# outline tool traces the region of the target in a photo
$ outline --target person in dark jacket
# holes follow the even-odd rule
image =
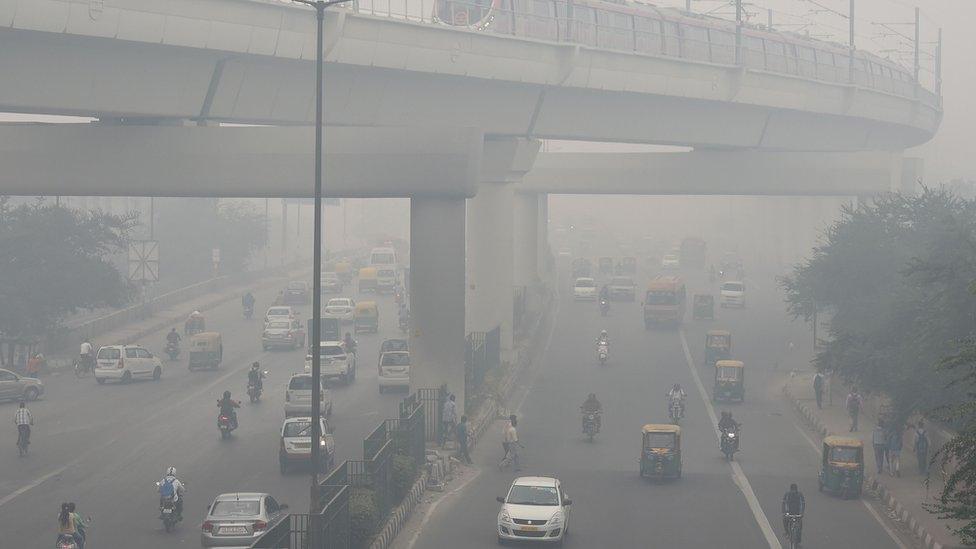
[[[805,500],[803,494],[798,489],[797,485],[793,483],[783,497],[782,507],[784,532],[789,537],[789,520],[787,515],[795,515],[801,517],[796,519],[798,528],[797,542],[799,543],[802,538],[802,516],[805,510]]]

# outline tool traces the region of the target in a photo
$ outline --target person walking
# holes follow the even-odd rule
[[[915,429],[914,451],[917,459],[919,475],[928,476],[928,464],[929,440],[927,432],[924,426],[924,421],[920,419]]]
[[[889,474],[894,477],[900,477],[900,455],[903,445],[903,434],[904,430],[899,424],[893,424],[888,433],[888,452]]]
[[[879,419],[872,433],[872,443],[875,455],[877,470],[879,477],[883,472],[887,457],[887,447],[888,441],[883,419]]]
[[[441,435],[440,445],[443,448],[455,429],[457,424],[457,408],[455,395],[452,393],[444,403],[442,409],[441,422],[442,422],[440,435]]]
[[[851,419],[851,424],[849,432],[856,432],[858,429],[858,419],[863,403],[863,399],[858,392],[856,387],[852,387],[852,388],[846,399],[846,407]]]
[[[469,465],[473,463],[470,457],[468,447],[468,436],[467,415],[462,415],[456,429],[456,438],[458,446],[457,451],[457,455],[458,459]]]
[[[816,401],[818,409],[822,409],[823,394],[824,386],[824,377],[822,373],[818,371],[814,377],[813,382],[813,386],[815,394]]]
[[[516,472],[520,471],[519,454],[519,448],[522,447],[519,441],[517,430],[517,416],[513,414],[509,417],[510,423],[506,429],[504,435],[504,446],[506,450],[506,454],[502,461],[498,464],[500,470],[511,464]]]

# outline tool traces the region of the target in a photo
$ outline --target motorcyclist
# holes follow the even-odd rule
[[[260,363],[256,361],[252,363],[251,368],[248,373],[248,383],[253,386],[259,391],[263,390],[263,385],[264,373],[260,369]]]
[[[600,430],[602,423],[602,405],[599,401],[594,393],[589,393],[588,397],[580,407],[581,411],[584,413],[591,413],[595,414],[595,418],[597,430]]]
[[[784,533],[788,536],[789,521],[786,515],[797,515],[797,543],[800,543],[802,536],[802,516],[805,510],[805,500],[803,494],[798,489],[796,484],[792,483],[789,490],[785,493],[782,503]]]
[[[731,412],[723,411],[721,419],[719,420],[718,427],[721,433],[734,432],[738,433],[740,429],[741,425],[733,419]],[[733,442],[735,450],[738,450],[739,446],[739,437],[736,437]]]
[[[81,362],[85,367],[85,368],[89,370],[94,361],[93,348],[92,344],[88,340],[84,340],[80,346],[80,353],[79,357]]]
[[[182,338],[176,330],[174,326],[166,337],[168,343],[175,346],[180,342]]]
[[[253,311],[254,306],[255,302],[255,299],[250,290],[243,295],[242,300],[242,305],[245,310],[249,309]]]
[[[231,391],[224,391],[222,399],[218,400],[217,404],[221,415],[225,415],[230,418],[232,429],[236,429],[238,426],[238,421],[236,411],[235,409],[241,407],[240,403],[231,399]]]
[[[601,330],[600,334],[597,339],[597,343],[598,345],[602,343],[608,345],[609,345],[609,340],[607,330],[603,329],[605,330]]]
[[[599,295],[599,301],[609,303],[610,299],[610,293],[608,285],[603,285],[600,290]]]
[[[352,354],[356,354],[357,348],[357,344],[349,332],[346,332],[343,339],[343,344],[347,352]]]
[[[181,481],[176,477],[176,472],[175,467],[167,467],[166,471],[159,483],[159,491],[161,500],[164,498],[172,497],[177,515],[179,520],[182,520],[183,504],[183,495],[185,492],[185,487]]]
[[[677,399],[679,403],[681,414],[684,415],[685,407],[685,401],[687,397],[686,393],[679,383],[675,383],[672,387],[667,394],[669,401],[669,407],[672,400]]]

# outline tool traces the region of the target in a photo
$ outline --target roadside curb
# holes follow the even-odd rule
[[[428,485],[430,474],[425,471],[412,486],[409,492],[405,495],[403,500],[393,511],[388,518],[384,526],[374,538],[370,545],[370,549],[386,549],[392,542],[400,531],[403,525],[407,520],[410,513],[420,500]]]
[[[934,540],[933,536],[919,522],[892,494],[885,484],[879,481],[877,477],[869,477],[866,483],[872,492],[878,494],[878,499],[889,509],[892,518],[896,519],[906,526],[924,549],[956,549],[955,547],[945,546]],[[784,395],[807,425],[822,438],[827,436],[829,432],[819,415],[793,395],[789,387],[789,383],[785,383],[782,390]]]

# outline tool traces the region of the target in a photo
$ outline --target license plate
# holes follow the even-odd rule
[[[164,513],[162,514],[171,514],[173,510],[169,508],[164,508],[162,512]]]
[[[520,525],[519,529],[526,531],[527,531],[533,532],[541,530],[537,527],[533,526],[522,526]]]
[[[220,527],[220,535],[246,535],[247,531],[246,527],[242,526],[236,526],[232,527]]]

